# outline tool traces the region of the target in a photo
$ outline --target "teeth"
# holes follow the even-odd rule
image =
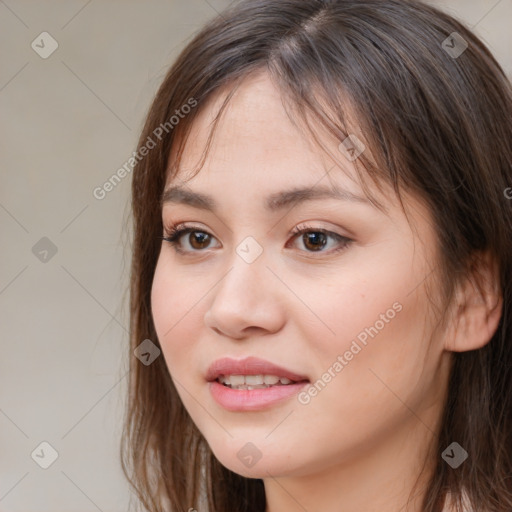
[[[265,375],[264,378],[264,383],[268,385],[274,385],[278,383],[280,379],[279,378],[279,377],[271,375]]]
[[[260,385],[264,384],[264,379],[263,375],[249,375],[245,376],[245,382],[248,385]],[[244,377],[240,376],[243,380]]]
[[[245,389],[249,390],[266,388],[277,384],[286,385],[291,384],[293,381],[285,377],[281,377],[273,375],[221,375],[218,379],[219,382],[229,387],[237,389]]]
[[[242,385],[245,384],[245,377],[242,375],[235,375],[233,376],[229,376],[227,377],[228,381],[224,383],[229,384],[230,384],[234,386]]]

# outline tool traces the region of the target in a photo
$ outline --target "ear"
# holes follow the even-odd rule
[[[497,330],[502,312],[503,301],[499,283],[499,269],[489,252],[475,254],[469,266],[467,275],[457,288],[451,307],[451,319],[445,339],[445,349],[449,351],[460,352],[478,349],[486,345]]]

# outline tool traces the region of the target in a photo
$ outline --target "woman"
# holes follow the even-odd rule
[[[150,109],[140,140],[132,184],[134,231],[131,294],[131,350],[145,358],[131,358],[130,389],[122,449],[123,468],[146,510],[231,512],[360,511],[512,511],[512,336],[511,329],[512,201],[512,96],[510,82],[483,43],[457,20],[420,2],[383,1],[245,0],[222,13],[189,43],[167,74]]]

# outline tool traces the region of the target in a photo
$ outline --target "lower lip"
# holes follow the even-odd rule
[[[302,382],[293,384],[272,386],[267,388],[262,388],[250,390],[243,390],[233,389],[222,384],[217,381],[211,381],[209,385],[210,392],[218,404],[230,411],[250,411],[261,410],[291,397],[296,394],[305,386],[310,382]]]

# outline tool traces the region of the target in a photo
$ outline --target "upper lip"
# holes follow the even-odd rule
[[[222,358],[215,361],[211,364],[207,371],[206,377],[207,381],[214,381],[222,375],[274,375],[280,377],[285,377],[293,381],[298,382],[308,380],[308,378],[285,368],[259,358],[253,357],[248,357],[243,359]]]

